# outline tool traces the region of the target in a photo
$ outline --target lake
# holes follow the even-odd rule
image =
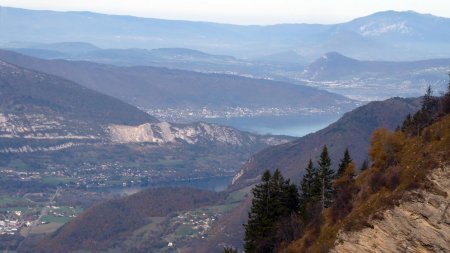
[[[319,130],[338,120],[343,114],[316,114],[312,115],[294,114],[296,115],[278,116],[250,117],[222,118],[212,118],[202,119],[202,121],[229,126],[245,131],[260,134],[289,135],[290,136],[300,137]]]
[[[189,187],[193,188],[214,191],[219,192],[225,190],[232,180],[232,176],[227,176],[225,177],[217,177],[197,179],[188,180],[182,181],[178,181],[159,183],[154,183],[147,186],[136,186],[126,187],[108,188],[104,188],[96,189],[93,191],[102,192],[109,192],[115,194],[125,195],[129,195],[148,188],[165,187]]]

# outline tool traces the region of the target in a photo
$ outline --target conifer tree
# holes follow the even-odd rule
[[[318,174],[318,183],[320,186],[320,196],[319,196],[321,204],[322,209],[329,207],[332,202],[333,196],[333,183],[334,173],[331,167],[331,161],[328,152],[327,146],[324,146],[318,163],[319,167]]]
[[[272,252],[277,243],[275,235],[277,231],[279,223],[282,217],[287,217],[292,213],[297,213],[299,210],[299,197],[297,187],[288,180],[285,180],[278,168],[271,176],[267,170],[263,175],[261,184],[256,185],[252,191],[254,196],[252,202],[252,206],[249,212],[249,217],[247,225],[244,225],[245,229],[244,247],[246,252]]]
[[[449,74],[449,81],[447,91],[444,95],[443,98],[443,111],[444,115],[450,113],[450,71]]]
[[[244,243],[244,247],[245,251],[249,253],[253,252],[257,252],[259,241],[263,240],[269,235],[270,229],[270,223],[269,219],[270,215],[270,188],[269,184],[271,179],[271,175],[268,170],[263,173],[262,179],[262,183],[255,186],[252,190],[253,195],[252,204],[251,208],[248,214],[248,221],[246,225],[244,225],[245,231]]]
[[[411,114],[408,114],[403,122],[401,129],[403,131],[407,131],[405,130],[409,129],[413,122],[412,123],[412,118]]]
[[[223,253],[238,253],[238,251],[232,247],[225,247]]]
[[[350,213],[353,207],[352,204],[352,198],[356,188],[354,184],[355,170],[355,165],[352,161],[345,169],[340,177],[336,179],[334,183],[334,187],[336,192],[335,195],[335,200],[332,205],[331,212],[334,221],[346,216],[349,212]]]
[[[288,215],[292,213],[298,213],[300,206],[300,198],[297,186],[295,184],[291,183],[289,179],[284,181],[286,182],[283,184],[282,193],[283,191],[282,198],[282,204],[284,208],[282,215]]]
[[[431,86],[428,86],[425,95],[423,96],[422,103],[422,111],[426,112],[427,113],[432,113],[433,110],[435,105],[435,99],[432,94],[432,91]]]
[[[369,168],[369,163],[367,159],[366,158],[363,162],[363,163],[360,168],[360,171],[363,171]]]
[[[350,156],[348,148],[346,148],[343,158],[340,161],[340,162],[337,173],[336,178],[337,178],[341,177],[344,173],[347,167],[352,161],[352,160]]]
[[[301,193],[300,196],[300,211],[303,217],[306,217],[306,208],[309,203],[313,202],[314,199],[317,198],[318,194],[317,183],[317,171],[313,164],[312,160],[309,160],[308,165],[305,170],[306,171],[302,179],[300,186]]]
[[[426,93],[423,97],[422,102],[422,107],[419,113],[415,115],[418,120],[418,121],[419,131],[425,127],[429,125],[436,119],[438,112],[438,108],[439,102],[438,98],[437,98],[432,95],[432,91],[431,86],[428,86]]]

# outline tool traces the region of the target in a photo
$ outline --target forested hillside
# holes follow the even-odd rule
[[[29,247],[23,247],[20,252],[47,253],[73,252],[79,250],[84,250],[98,252],[104,252],[114,248],[123,252],[147,252],[153,248],[165,244],[164,240],[158,237],[163,231],[157,231],[145,240],[143,238],[137,239],[135,244],[127,245],[126,239],[134,236],[137,229],[145,227],[157,222],[157,217],[164,220],[167,215],[179,211],[189,211],[204,206],[211,205],[223,200],[224,194],[193,189],[187,188],[157,188],[155,189],[149,189],[127,197],[99,204],[87,210],[82,214],[64,226],[55,233],[44,238],[34,245]]]

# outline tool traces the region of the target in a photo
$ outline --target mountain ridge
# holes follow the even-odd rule
[[[446,65],[446,64],[450,64],[450,58],[427,59],[415,61],[375,61],[359,60],[345,56],[337,52],[329,52],[307,66],[302,76],[311,80],[336,80],[356,73],[365,72],[371,72],[392,73],[400,71],[407,71],[411,72],[417,69],[428,67],[428,68]]]
[[[355,19],[345,23],[330,25],[298,24],[287,24],[267,26],[242,26],[203,22],[175,21],[80,12],[33,11],[3,7],[2,15],[5,20],[5,25],[0,25],[0,29],[10,35],[8,41],[1,41],[5,43],[12,41],[29,41],[49,43],[68,41],[85,41],[107,48],[133,47],[144,48],[178,47],[182,46],[216,54],[229,54],[240,57],[262,56],[268,52],[275,53],[295,49],[300,50],[300,54],[312,60],[329,51],[339,51],[352,57],[377,58],[415,59],[428,55],[438,56],[449,50],[446,43],[450,35],[444,28],[449,25],[450,19],[446,18],[400,12],[393,12],[400,20],[391,20],[388,13],[380,13],[375,16],[368,16],[363,19]],[[355,50],[352,40],[347,40],[345,44],[335,45],[331,48],[327,47],[329,38],[339,30],[352,32],[374,44],[367,46],[374,52]],[[404,28],[412,32],[408,34],[399,33],[394,35],[390,33],[383,33],[375,38],[366,37],[359,29],[364,26],[371,31],[387,29],[391,31],[396,31],[392,27]],[[401,45],[394,45],[391,41],[395,38],[404,41],[408,48],[415,48],[415,54],[412,54]],[[79,34],[76,39],[60,27],[68,23],[77,25],[72,27],[72,32]],[[46,23],[38,27],[39,21],[38,16],[54,19],[50,26]],[[387,42],[386,47],[380,48],[378,41]],[[421,44],[422,38],[427,38],[428,45]],[[100,29],[100,27],[115,27],[114,32],[110,29]],[[248,41],[239,47],[231,46],[238,44],[243,41]],[[374,22],[384,26],[369,25]],[[21,29],[28,33],[18,33]],[[25,13],[34,13],[34,15],[25,15]],[[44,35],[39,38],[34,34]],[[85,22],[74,22],[81,19]],[[97,35],[93,38],[92,33]]]

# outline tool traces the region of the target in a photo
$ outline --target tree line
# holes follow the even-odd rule
[[[419,135],[424,128],[430,125],[434,122],[441,117],[450,113],[450,80],[448,84],[448,89],[446,93],[441,96],[433,96],[433,92],[430,85],[428,87],[425,94],[422,99],[422,105],[420,110],[413,115],[409,114],[404,121],[401,127],[397,128],[409,136]],[[449,75],[450,78],[450,72]]]
[[[300,236],[305,225],[313,221],[322,210],[328,208],[334,204],[338,198],[339,202],[339,208],[347,208],[348,200],[345,196],[348,188],[355,175],[355,166],[350,156],[348,149],[345,150],[343,157],[339,164],[339,168],[336,173],[331,168],[331,160],[329,155],[327,146],[324,146],[316,166],[312,160],[309,161],[299,187],[298,187],[288,179],[284,178],[278,168],[272,175],[269,170],[265,171],[261,178],[262,182],[254,187],[252,191],[253,195],[252,205],[248,214],[248,222],[244,226],[245,230],[244,245],[245,252],[249,253],[256,252],[275,252],[282,243],[291,241]],[[234,252],[229,247],[226,252]]]

